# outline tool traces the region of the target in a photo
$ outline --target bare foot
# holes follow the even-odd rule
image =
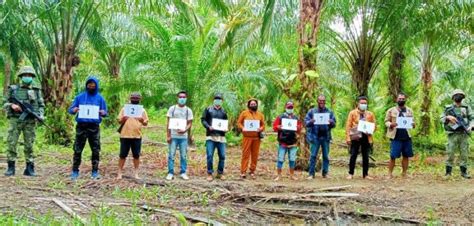
[[[298,180],[298,177],[294,175],[290,175],[290,179],[296,181]]]
[[[209,182],[213,181],[213,176],[212,175],[208,175],[206,180]]]
[[[406,173],[402,174],[402,177],[406,179],[409,179],[414,178],[412,176]]]
[[[364,179],[371,180],[375,179],[374,178],[369,176],[365,176]]]
[[[142,177],[139,177],[138,173],[134,173],[134,178],[138,180],[142,179],[140,178]]]
[[[256,179],[256,175],[254,173],[250,173],[251,180],[252,179]]]
[[[280,175],[278,175],[275,179],[274,177],[274,181],[279,181],[280,179]]]
[[[348,175],[346,178],[346,179],[351,180],[353,179],[353,175]]]
[[[391,174],[390,174],[385,178],[389,180],[393,179],[393,175]]]
[[[122,174],[120,173],[119,172],[116,178],[117,180],[121,180],[122,178]]]

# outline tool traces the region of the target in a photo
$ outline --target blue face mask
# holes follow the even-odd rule
[[[286,113],[288,114],[292,114],[293,113],[293,109],[286,109]]]
[[[186,104],[187,98],[178,98],[178,104],[183,105],[185,105]]]
[[[220,99],[214,99],[214,103],[213,101],[214,106],[221,106],[222,104],[222,100]]]
[[[32,77],[23,76],[21,79],[23,83],[28,84],[28,85],[32,83],[33,79]]]

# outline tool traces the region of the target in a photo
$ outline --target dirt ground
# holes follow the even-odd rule
[[[101,157],[101,180],[90,180],[90,163],[84,154],[81,169],[81,177],[76,183],[69,180],[71,153],[56,152],[40,153],[37,162],[37,177],[32,178],[21,176],[24,166],[22,162],[18,163],[17,176],[13,177],[2,176],[6,166],[4,157],[0,159],[0,195],[0,215],[12,214],[27,218],[34,222],[38,216],[49,215],[57,219],[72,219],[71,214],[75,214],[85,222],[103,215],[113,216],[125,224],[133,223],[136,216],[146,223],[179,223],[179,218],[184,217],[189,222],[205,222],[214,224],[309,223],[326,223],[337,224],[360,223],[383,223],[394,222],[411,224],[428,223],[474,223],[474,180],[465,180],[459,177],[458,168],[452,178],[445,179],[442,172],[443,156],[437,156],[422,160],[416,157],[410,169],[410,178],[401,178],[398,164],[394,179],[386,179],[386,162],[380,160],[369,171],[375,180],[362,180],[360,164],[356,169],[356,177],[352,180],[346,179],[348,157],[344,148],[332,144],[330,178],[324,180],[319,173],[315,180],[306,180],[307,172],[297,171],[299,181],[292,181],[287,178],[287,161],[284,168],[285,177],[277,182],[273,181],[275,174],[275,150],[266,147],[261,151],[256,180],[247,179],[243,180],[239,179],[240,156],[240,147],[230,147],[227,152],[225,180],[206,181],[205,155],[203,150],[194,150],[189,152],[188,174],[192,180],[186,181],[177,178],[169,182],[164,180],[166,173],[166,147],[157,143],[145,142],[140,173],[142,180],[131,179],[131,158],[126,163],[125,179],[119,181],[115,180],[118,158],[117,153],[103,153]],[[63,206],[71,208],[69,215]],[[86,148],[85,153],[91,152]],[[176,161],[177,168],[180,161]]]

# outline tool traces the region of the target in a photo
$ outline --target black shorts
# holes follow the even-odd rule
[[[132,154],[134,159],[138,159],[140,155],[141,149],[141,144],[142,139],[126,138],[120,138],[120,153],[119,157],[123,159],[127,157],[129,153],[129,152],[131,148]]]

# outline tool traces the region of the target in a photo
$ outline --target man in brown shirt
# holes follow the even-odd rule
[[[133,157],[134,173],[134,178],[139,179],[138,173],[139,163],[140,163],[139,158],[141,150],[142,135],[141,128],[148,124],[148,117],[146,111],[143,109],[141,117],[133,117],[125,116],[125,108],[122,108],[117,118],[121,126],[119,130],[120,134],[120,155],[117,179],[122,179],[122,172],[124,167],[125,161],[131,148]],[[130,104],[138,105],[141,99],[141,95],[138,93],[132,93],[130,96]]]
[[[241,177],[243,180],[246,176],[246,173],[250,158],[250,175],[252,179],[255,179],[255,172],[257,164],[259,152],[260,142],[260,134],[264,131],[265,127],[264,122],[264,115],[260,112],[257,111],[258,107],[258,101],[255,99],[250,99],[247,104],[248,110],[244,110],[240,115],[237,122],[238,123],[238,127],[242,132],[243,135],[242,144]],[[258,120],[259,122],[258,128],[256,128],[256,131],[250,131],[249,128],[245,128],[245,120]]]

